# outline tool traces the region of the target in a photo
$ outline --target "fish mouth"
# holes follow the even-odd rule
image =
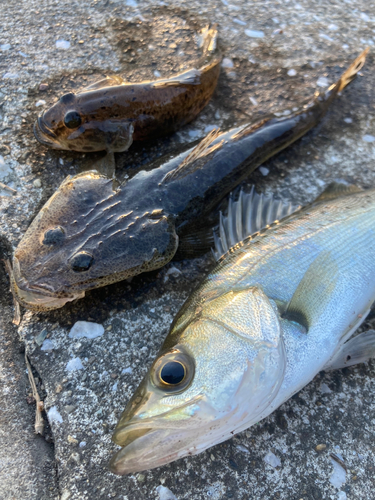
[[[135,424],[127,425],[120,429],[122,447],[111,459],[109,465],[111,472],[120,475],[130,474],[162,466],[179,458],[179,452],[177,447],[172,445],[178,443],[178,435],[182,434],[182,430],[168,428],[166,421],[164,424],[164,429],[156,427],[150,422],[145,422],[139,425]],[[168,450],[162,443],[166,441],[172,443]],[[118,436],[116,431],[112,439],[116,442]]]
[[[33,128],[34,134],[37,140],[41,143],[49,147],[56,149],[62,149],[59,145],[58,140],[56,134],[52,130],[47,127],[43,118],[44,116],[44,111],[37,119],[34,124]]]
[[[80,292],[67,294],[55,293],[50,290],[46,287],[38,285],[33,285],[31,286],[25,278],[21,276],[19,263],[17,258],[14,256],[13,265],[13,270],[10,279],[12,293],[15,298],[20,304],[28,309],[36,311],[57,309],[74,300],[85,296],[85,292]]]

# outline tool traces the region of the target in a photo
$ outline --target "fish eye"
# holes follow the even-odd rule
[[[193,379],[195,370],[193,359],[179,349],[173,349],[173,350],[159,357],[156,361],[151,372],[151,376],[154,384],[165,392],[180,391],[186,389],[190,384]]]
[[[78,112],[76,111],[70,111],[65,114],[64,121],[64,123],[66,127],[72,129],[76,128],[80,126],[82,122],[81,118]]]
[[[170,385],[176,385],[181,383],[184,379],[186,375],[186,371],[185,367],[181,362],[177,361],[167,361],[161,368],[159,375],[161,382]]]
[[[61,243],[65,238],[65,233],[64,229],[60,226],[47,230],[44,234],[44,238],[42,242],[45,245],[55,245]]]
[[[72,257],[70,261],[70,265],[73,271],[76,272],[80,272],[87,271],[92,265],[94,261],[93,257],[90,253],[83,251],[76,254]]]

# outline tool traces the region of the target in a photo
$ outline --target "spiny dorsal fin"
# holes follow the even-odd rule
[[[251,191],[246,193],[241,189],[238,201],[234,202],[230,195],[228,206],[228,215],[224,217],[220,211],[219,235],[214,231],[215,248],[213,252],[215,259],[219,260],[228,250],[248,237],[269,225],[291,214],[300,208],[289,203],[285,203],[281,200],[276,200],[271,196],[258,195],[252,186]]]
[[[181,179],[186,176],[192,173],[199,168],[199,164],[197,164],[197,160],[206,156],[214,151],[222,145],[223,141],[218,142],[217,144],[213,145],[213,143],[219,135],[219,129],[214,129],[200,142],[182,162],[180,165],[173,170],[167,173],[161,182],[164,183]]]
[[[363,190],[360,187],[342,182],[334,181],[328,185],[324,191],[316,198],[315,202],[327,201],[344,196],[360,192]]]

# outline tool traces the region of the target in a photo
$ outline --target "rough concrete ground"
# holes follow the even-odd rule
[[[3,405],[10,411],[0,421],[0,497],[6,499],[154,499],[166,494],[158,485],[168,487],[179,500],[217,499],[262,500],[374,499],[375,473],[375,362],[319,376],[315,380],[268,418],[233,439],[198,456],[178,461],[162,468],[122,478],[107,472],[106,465],[115,447],[109,441],[118,416],[152,360],[177,310],[212,264],[210,256],[190,261],[172,262],[166,269],[88,293],[85,299],[48,314],[25,314],[18,333],[39,376],[39,389],[46,392],[45,404],[50,417],[57,470],[55,477],[50,445],[33,436],[33,408],[25,403],[29,390],[15,330],[11,323],[12,301],[4,274],[1,284]],[[36,213],[66,176],[91,167],[94,157],[48,150],[34,140],[31,127],[37,113],[64,92],[78,88],[115,71],[130,80],[166,76],[187,66],[196,55],[192,30],[210,20],[218,23],[225,60],[217,91],[198,119],[172,138],[135,147],[118,164],[136,166],[180,144],[201,137],[213,124],[225,128],[271,110],[287,109],[314,92],[318,84],[332,83],[360,50],[375,43],[375,6],[366,1],[265,1],[252,4],[242,1],[171,2],[95,1],[88,3],[69,1],[9,2],[3,11],[0,32],[0,180],[18,191],[15,196],[0,190],[2,257],[15,247]],[[331,180],[339,177],[366,187],[375,186],[374,60],[371,54],[361,76],[340,96],[321,125],[254,173],[249,180],[260,191],[272,192],[298,203],[310,202]],[[95,339],[70,339],[69,331],[78,319],[103,324],[105,333]],[[334,485],[329,481],[334,468],[330,453],[340,454],[348,471]],[[67,372],[68,361],[79,358],[84,368]],[[46,334],[53,350],[41,350],[40,341]],[[118,175],[125,176],[129,170],[124,166]],[[320,443],[327,447],[319,452],[315,449]],[[40,83],[48,83],[48,90],[41,90]],[[374,326],[370,317],[364,328]]]

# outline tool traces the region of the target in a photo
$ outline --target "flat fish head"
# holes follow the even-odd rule
[[[177,249],[178,239],[174,227],[174,220],[162,210],[144,211],[127,205],[123,192],[116,186],[114,181],[98,174],[95,170],[66,179],[59,189],[49,200],[31,224],[14,253],[12,288],[15,295],[21,304],[30,309],[43,310],[58,308],[66,303],[84,295],[85,291],[102,286],[134,276],[140,273],[161,267],[172,258]]]
[[[113,152],[119,152],[127,150],[132,145],[134,128],[130,120],[119,118],[121,111],[117,109],[115,105],[99,92],[93,91],[79,94],[68,93],[64,95],[50,108],[41,113],[34,124],[34,134],[37,140],[43,144],[54,149],[69,150],[84,152],[93,152],[106,150]]]
[[[285,353],[277,313],[265,295],[251,288],[242,294],[228,293],[206,304],[190,303],[186,311],[187,319],[182,315],[174,325],[152,366],[123,413],[113,435],[113,441],[122,447],[113,457],[110,463],[111,471],[121,475],[157,467],[188,455],[193,455],[227,439],[256,422],[265,410],[269,408],[281,384],[285,367]]]

